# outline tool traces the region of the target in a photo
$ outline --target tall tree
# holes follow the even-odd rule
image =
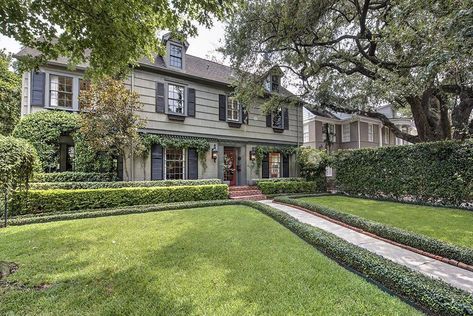
[[[260,91],[262,77],[272,67],[278,66],[285,70],[289,82],[296,87],[298,94],[308,102],[319,108],[329,108],[336,111],[365,115],[379,119],[399,137],[411,142],[431,141],[472,136],[473,130],[472,112],[473,103],[473,8],[469,0],[341,0],[336,1],[316,0],[251,0],[242,7],[229,19],[226,31],[226,45],[223,50],[238,71],[237,92],[243,96]],[[406,110],[412,114],[418,134],[410,135],[400,130],[385,116],[375,111],[376,106],[390,104],[395,108]],[[278,103],[270,99],[267,103]],[[276,95],[272,99],[282,99]]]
[[[0,135],[10,135],[20,118],[21,96],[21,76],[10,69],[11,63],[11,56],[3,50],[0,50]]]
[[[163,47],[157,36],[158,31],[167,30],[185,36],[196,34],[195,22],[210,27],[213,17],[221,18],[233,8],[233,1],[225,0],[118,0],[1,0],[0,4],[0,33],[15,39],[25,46],[38,49],[42,54],[30,59],[26,64],[30,66],[36,66],[48,60],[53,60],[61,56],[68,57],[72,65],[88,61],[92,73],[113,75],[123,71],[131,64],[135,64],[139,58],[145,56],[152,57],[152,53],[163,52]]]
[[[104,153],[111,156],[122,157],[124,161],[133,154],[142,152],[143,147],[138,129],[144,126],[145,120],[142,119],[135,113],[143,107],[139,100],[139,95],[135,92],[128,90],[121,81],[106,78],[90,85],[88,89],[80,94],[80,105],[82,110],[80,114],[80,132],[89,147],[96,152]],[[126,175],[128,175],[127,164],[124,163]]]

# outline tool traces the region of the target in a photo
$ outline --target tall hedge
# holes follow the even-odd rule
[[[385,147],[374,149],[363,149],[339,152],[332,159],[331,164],[336,170],[336,184],[339,191],[350,194],[389,198],[400,200],[405,199],[421,202],[458,206],[462,206],[473,202],[473,142],[443,141],[439,142],[400,146]]]

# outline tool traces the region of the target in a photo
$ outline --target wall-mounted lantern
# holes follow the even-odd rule
[[[215,162],[216,162],[218,155],[218,151],[215,143],[214,146],[211,152],[211,156],[214,161]]]
[[[249,153],[249,157],[250,161],[252,161],[256,160],[256,152],[254,148],[252,149],[251,149]]]

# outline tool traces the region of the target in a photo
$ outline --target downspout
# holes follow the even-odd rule
[[[359,117],[358,120],[358,126],[357,130],[358,134],[358,149],[362,148],[361,147],[361,133],[360,129],[361,127]]]
[[[133,181],[135,180],[134,173],[134,153],[133,144],[132,142],[131,151],[131,180]],[[135,84],[134,68],[133,70],[132,68],[131,77],[131,91],[134,92]]]

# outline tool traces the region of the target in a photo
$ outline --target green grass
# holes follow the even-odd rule
[[[311,197],[301,198],[304,202],[313,203],[381,223],[434,238],[456,245],[471,248],[473,248],[473,212],[465,210],[446,208],[424,206],[404,203],[390,202],[339,196],[321,196],[319,197]]]
[[[209,208],[86,219],[13,227],[0,230],[0,259],[19,263],[19,270],[7,278],[11,281],[17,281],[32,286],[46,284],[51,286],[44,290],[0,288],[0,315],[12,312],[22,315],[55,314],[60,315],[160,315],[187,315],[192,314],[221,315],[296,315],[306,314],[329,315],[400,315],[419,314],[416,310],[356,275],[340,267],[274,221],[255,210],[244,206],[222,206]]]

